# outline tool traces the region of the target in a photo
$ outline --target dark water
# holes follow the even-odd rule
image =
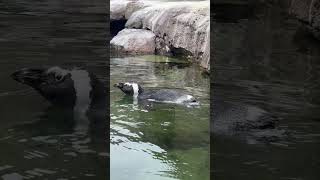
[[[302,28],[301,24],[287,14],[277,6],[264,5],[253,8],[249,6],[227,6],[216,6],[216,17],[213,25],[215,58],[212,83],[213,99],[217,98],[232,102],[255,106],[263,109],[280,119],[278,127],[285,130],[290,136],[285,143],[265,143],[265,142],[250,144],[233,136],[222,136],[213,134],[211,141],[211,167],[213,178],[221,180],[244,179],[274,180],[278,179],[313,180],[319,179],[320,161],[320,121],[319,117],[320,101],[319,97],[320,93],[319,75],[320,61],[320,42],[316,40]]]
[[[207,1],[205,0],[161,0],[160,1],[165,2],[173,2],[186,1]],[[159,0],[154,0],[155,1],[159,1]],[[150,0],[152,1],[153,1],[153,0]]]
[[[16,82],[10,78],[10,74],[17,69],[24,67],[50,66],[55,65],[69,67],[82,66],[90,70],[103,80],[107,80],[108,75],[107,54],[105,41],[107,32],[105,1],[92,0],[88,1],[73,0],[69,1],[48,1],[44,0],[40,1],[14,1],[1,0],[0,5],[0,134],[0,179],[21,179],[21,177],[32,179],[56,179],[60,178],[71,179],[108,179],[108,151],[106,147],[107,137],[95,137],[90,134],[77,134],[73,129],[72,112],[53,107],[32,89]]]
[[[143,105],[139,106],[139,102],[135,103],[133,99],[124,95],[120,90],[114,87],[111,88],[111,100],[110,105],[111,121],[110,125],[111,129],[110,139],[111,138],[110,154],[111,176],[111,180],[125,180],[129,179],[134,180],[205,180],[209,180],[209,77],[196,65],[187,64],[185,59],[176,59],[159,56],[142,56],[135,57],[111,58],[110,86],[115,83],[133,81],[137,82],[145,88],[170,88],[183,90],[188,93],[193,95],[200,101],[201,105],[199,108],[189,108],[182,106],[167,104],[157,104],[151,109],[145,109]]]

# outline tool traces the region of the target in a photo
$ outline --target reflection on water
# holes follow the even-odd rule
[[[12,1],[0,1],[0,112],[1,116],[0,125],[0,179],[72,179],[105,179],[108,175],[108,165],[107,138],[101,134],[89,132],[81,133],[74,131],[75,121],[73,111],[52,106],[34,90],[27,86],[18,83],[10,77],[11,73],[23,67],[53,66],[54,65],[70,67],[77,66],[83,66],[104,80],[108,75],[108,67],[105,59],[106,55],[105,38],[107,33],[106,27],[105,1],[98,0],[82,1],[77,0],[65,1],[37,1],[33,0],[29,1],[20,0]],[[106,118],[102,118],[101,123],[107,125]]]
[[[301,28],[299,23],[276,6],[258,6],[254,8],[240,5],[236,6],[216,6],[217,16],[214,25],[215,59],[212,85],[215,99],[219,98],[230,102],[241,103],[261,108],[280,119],[276,126],[287,131],[289,138],[286,144],[277,143],[265,144],[249,144],[232,136],[223,136],[212,134],[212,174],[215,179],[245,179],[318,179],[320,174],[316,171],[320,168],[319,153],[320,130],[319,115],[319,76],[320,42],[315,40]],[[234,7],[236,13],[230,13]]]
[[[165,179],[172,180],[177,179],[186,180],[209,179],[209,95],[209,80],[207,76],[203,74],[200,69],[196,66],[191,65],[184,60],[174,59],[158,56],[144,56],[140,57],[111,58],[111,76],[110,85],[120,82],[135,81],[147,88],[175,88],[184,89],[198,98],[202,104],[201,108],[192,108],[163,104],[156,104],[150,109],[146,109],[138,103],[134,103],[133,99],[124,95],[118,88],[111,88],[111,144],[110,148],[111,162],[111,180],[120,180],[133,179],[131,180]]]
[[[3,179],[9,179],[16,176],[28,179],[37,178],[40,176],[48,177],[47,176],[59,178],[69,178],[73,177],[78,178],[90,176],[95,178],[100,177],[106,177],[107,159],[109,156],[106,145],[106,115],[99,120],[100,123],[95,126],[84,127],[85,131],[79,131],[75,129],[78,125],[78,121],[74,115],[73,109],[63,109],[43,103],[38,106],[32,103],[32,100],[25,101],[19,97],[27,96],[32,99],[33,96],[29,94],[13,94],[0,98],[9,102],[9,108],[13,109],[9,112],[3,114],[7,117],[10,113],[12,120],[18,121],[14,118],[22,116],[21,122],[10,122],[9,118],[4,118],[1,122],[5,125],[8,123],[8,129],[2,129],[0,135],[1,153],[1,175]],[[14,109],[14,105],[12,101],[6,100],[14,97],[18,98],[17,102],[22,104],[20,108],[29,104],[35,106],[40,110],[27,112],[18,109]],[[39,99],[42,97],[34,95],[34,97]],[[41,106],[49,106],[43,109]],[[15,105],[17,108],[20,105]]]

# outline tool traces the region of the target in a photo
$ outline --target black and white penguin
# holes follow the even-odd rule
[[[83,69],[73,69],[69,70],[58,67],[53,67],[49,68],[25,68],[17,71],[12,74],[13,79],[19,82],[30,86],[40,93],[40,94],[55,106],[72,109],[75,117],[75,131],[87,131],[90,129],[93,131],[108,132],[106,121],[108,115],[107,108],[108,110],[107,98],[109,93],[102,82],[97,79],[94,75]],[[231,135],[248,134],[255,136],[262,136],[263,140],[277,137],[281,139],[284,132],[276,127],[277,118],[271,115],[266,111],[257,107],[243,104],[237,104],[229,103],[215,98],[212,107],[213,113],[211,127],[211,132],[215,134]],[[193,96],[174,89],[143,89],[141,85],[133,82],[122,82],[114,85],[127,95],[131,96],[138,101],[158,102],[180,104],[190,106],[199,105],[199,103]],[[103,131],[96,128],[105,128]],[[109,135],[107,132],[104,137]],[[95,127],[89,128],[93,125]]]
[[[86,133],[89,129],[91,125],[98,124],[103,124],[100,126],[106,126],[105,122],[108,115],[107,108],[107,94],[106,89],[103,84],[92,74],[85,70],[77,68],[69,70],[58,67],[52,67],[48,68],[25,68],[17,71],[12,74],[12,78],[20,83],[25,84],[33,88],[41,94],[41,95],[55,106],[60,108],[72,110],[75,122],[75,131],[83,132]]]
[[[178,104],[190,106],[197,106],[201,104],[191,95],[185,93],[181,91],[173,89],[151,89],[147,90],[142,88],[142,86],[137,83],[133,82],[121,82],[113,85],[118,88],[127,95],[128,95],[132,96],[139,101],[147,101],[152,102],[169,103]]]
[[[242,103],[237,103],[227,102],[218,98],[215,98],[211,107],[212,112],[211,121],[211,134],[241,138],[245,138],[248,143],[269,142],[283,140],[287,138],[286,131],[277,127],[277,123],[279,119],[263,109],[259,108],[259,107]],[[142,101],[142,105],[145,101],[152,102],[159,102],[180,104],[187,105],[199,105],[199,103],[192,95],[186,94],[180,91],[171,89],[160,89],[156,90],[150,89],[147,90],[143,89],[141,85],[133,82],[121,82],[114,85],[127,95],[131,96],[138,101]]]
[[[12,78],[21,83],[28,85],[33,88],[37,91],[45,98],[50,102],[55,105],[64,106],[86,106],[87,110],[91,106],[96,106],[99,104],[101,105],[106,102],[105,97],[107,94],[105,88],[100,88],[104,86],[94,75],[83,69],[76,68],[71,70],[64,69],[56,66],[49,68],[24,68],[13,73]]]
[[[236,102],[226,101],[216,97],[213,101],[211,108],[212,113],[211,120],[210,128],[212,133],[216,136],[222,135],[223,136],[231,136],[239,138],[243,138],[249,143],[268,143],[276,141],[287,141],[288,137],[288,131],[282,128],[277,127],[281,118],[273,115],[269,112],[257,106]]]
[[[74,152],[79,153],[90,152],[90,154],[96,154],[95,161],[98,163],[104,164],[108,155],[110,147],[110,143],[107,143],[110,138],[110,130],[108,124],[108,116],[109,116],[107,99],[108,97],[107,89],[102,82],[97,79],[94,75],[83,69],[65,69],[58,67],[52,67],[48,68],[25,68],[17,71],[12,74],[13,79],[21,83],[32,87],[51,103],[40,115],[34,115],[37,121],[30,123],[15,126],[15,129],[23,131],[27,139],[37,137],[47,137],[58,142],[59,149],[56,154],[58,158],[64,157],[67,152]],[[99,170],[96,174],[100,174],[103,170]],[[108,164],[101,167],[109,168]],[[86,163],[81,165],[86,168]],[[106,154],[101,157],[100,153]]]

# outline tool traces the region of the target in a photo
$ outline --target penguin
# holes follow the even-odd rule
[[[135,82],[122,82],[114,84],[114,88],[115,87],[119,88],[122,92],[126,94],[126,95],[133,96],[134,100],[136,100],[144,102],[148,101],[148,102],[169,103],[174,104],[185,105],[189,107],[194,106],[198,106],[200,105],[199,101],[197,101],[195,97],[189,94],[187,94],[179,90],[171,89],[155,89],[149,90],[145,89],[139,84]]]
[[[34,89],[54,106],[64,110],[71,110],[73,113],[74,127],[74,131],[80,133],[86,133],[90,132],[95,134],[100,133],[106,134],[108,130],[106,127],[106,122],[108,114],[107,99],[108,94],[104,85],[96,76],[84,69],[78,68],[66,69],[56,66],[48,68],[23,68],[11,74],[12,78],[18,82],[29,86]],[[104,134],[103,137],[107,137]]]
[[[266,143],[267,144],[274,142],[280,142],[287,143],[290,133],[285,129],[279,127],[280,118],[271,114],[271,113],[257,106],[244,103],[237,102],[227,101],[218,97],[215,97],[212,102],[211,109],[212,114],[211,117],[210,132],[215,136],[234,137],[245,140],[247,143],[252,144]]]
[[[108,107],[107,100],[108,94],[107,89],[101,81],[93,74],[83,69],[79,69],[75,68],[70,70],[55,66],[48,68],[24,68],[13,73],[12,76],[14,80],[27,85],[33,88],[46,99],[55,106],[67,109],[72,109],[75,121],[75,131],[91,131],[96,132],[98,127],[104,127],[103,133],[108,131],[106,124],[106,120],[109,115],[107,111]],[[238,103],[232,103],[224,101],[218,98],[214,98],[211,108],[212,113],[211,120],[211,134],[238,137],[252,137],[255,139],[262,139],[265,141],[273,141],[276,139],[281,139],[286,136],[286,132],[277,128],[277,122],[280,120],[266,111],[258,107],[250,105]],[[113,85],[120,89],[125,95],[133,97],[133,102],[150,103],[166,103],[193,106],[199,106],[200,104],[194,96],[175,89],[144,89],[140,84],[133,82],[120,82]],[[110,136],[107,133],[105,137]]]
[[[94,75],[83,69],[75,68],[70,70],[64,69],[60,67],[54,66],[56,67],[44,68],[24,68],[15,72],[11,75],[13,79],[23,84],[25,84],[31,87],[37,91],[46,99],[50,102],[55,105],[64,106],[78,106],[85,105],[88,110],[90,105],[95,105],[100,104],[106,102],[104,95],[107,95],[105,88],[101,88],[102,84]],[[100,102],[96,101],[100,100]]]
[[[56,67],[24,68],[19,70],[11,74],[12,78],[18,82],[31,87],[47,100],[51,103],[47,106],[43,108],[42,113],[35,114],[33,118],[37,120],[35,121],[19,124],[14,126],[15,132],[23,132],[23,136],[26,141],[36,142],[38,150],[44,153],[49,154],[53,152],[57,160],[62,159],[68,159],[70,153],[82,158],[76,158],[75,163],[98,177],[104,177],[108,176],[106,169],[110,168],[109,164],[104,162],[109,160],[110,145],[108,142],[110,134],[110,130],[108,124],[108,109],[107,96],[108,94],[104,85],[96,76],[84,69],[78,68],[66,69],[55,66]],[[98,164],[99,168],[92,169],[92,164]],[[81,159],[86,159],[93,160],[91,163]],[[35,148],[31,142],[30,149]],[[50,148],[48,149],[46,144],[50,144]],[[82,176],[81,172],[78,176]],[[85,155],[90,152],[90,155]],[[34,162],[28,159],[28,161]]]

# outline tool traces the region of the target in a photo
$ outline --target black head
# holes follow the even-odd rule
[[[19,82],[30,86],[39,92],[43,96],[48,100],[54,104],[69,105],[74,105],[76,99],[76,95],[73,81],[71,77],[72,76],[69,70],[64,69],[57,67],[50,68],[26,68],[19,70],[15,72],[11,75],[13,79]]]
[[[115,86],[113,87],[117,87],[126,94],[131,96],[135,96],[136,94],[136,96],[142,93],[143,93],[143,89],[139,84],[132,82],[124,82],[126,83],[121,82],[113,85]]]

